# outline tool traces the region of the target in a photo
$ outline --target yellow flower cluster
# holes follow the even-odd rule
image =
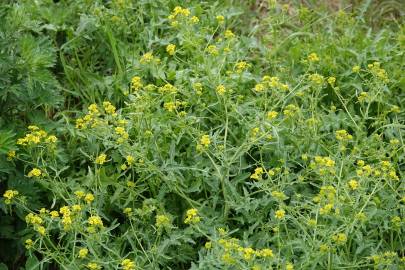
[[[30,178],[35,177],[40,177],[41,175],[45,175],[44,174],[41,170],[37,168],[33,168],[28,174],[27,176]]]
[[[115,134],[119,136],[117,139],[117,143],[120,144],[122,143],[129,138],[129,134],[126,132],[125,128],[121,126],[116,126],[114,130],[115,130]]]
[[[389,82],[389,80],[388,76],[386,72],[383,68],[380,67],[380,63],[379,62],[375,62],[373,63],[368,65],[368,67],[372,74],[382,81],[382,82],[387,83]]]
[[[336,194],[336,189],[332,186],[322,186],[320,191],[319,194],[314,197],[313,200],[316,203],[323,205],[320,209],[320,214],[323,215],[329,214],[334,207],[334,205]]]
[[[46,230],[44,226],[42,225],[44,222],[42,218],[38,215],[37,214],[29,213],[30,214],[26,215],[25,220],[28,225],[33,225],[35,231],[37,231],[40,235],[44,235],[46,234]]]
[[[352,179],[353,180],[349,180],[348,185],[350,188],[350,189],[355,190],[359,187],[359,184],[356,180]]]
[[[124,259],[123,261],[122,259],[121,265],[123,270],[134,270],[135,268],[135,264],[132,260],[128,259]]]
[[[276,211],[275,212],[275,217],[278,219],[283,219],[285,215],[285,210],[280,209]]]
[[[48,133],[34,125],[28,126],[28,128],[30,131],[22,138],[17,139],[17,145],[27,146],[32,145],[43,143],[43,142],[49,144],[54,144],[58,141],[57,140],[56,136],[52,135],[48,136]],[[8,156],[12,158],[15,157],[15,150],[14,152],[10,151]]]
[[[82,118],[80,118],[76,119],[76,128],[81,129],[85,129],[90,126],[92,128],[94,128],[102,124],[106,124],[106,121],[103,120],[97,117],[101,115],[100,110],[96,104],[90,104],[88,108],[88,113]],[[115,118],[118,114],[116,112],[116,107],[112,105],[110,101],[104,101],[103,104],[103,109],[106,115],[110,115]]]
[[[361,102],[363,102],[367,100],[369,96],[368,93],[369,92],[361,92],[358,97],[358,101]]]
[[[4,199],[5,198],[4,202],[6,203],[4,204],[11,204],[13,198],[14,198],[20,193],[16,190],[6,190],[4,194],[3,195]]]
[[[307,61],[314,62],[318,62],[320,60],[317,54],[316,53],[313,53],[309,54],[307,58],[309,60]]]
[[[169,216],[163,214],[161,215],[156,215],[156,220],[155,224],[157,228],[161,228],[165,227],[167,228],[171,226],[171,222]]]
[[[87,229],[89,233],[94,233],[96,232],[96,228],[100,228],[100,229],[104,227],[102,219],[97,215],[93,215],[88,218],[87,223],[90,225]]]
[[[353,67],[352,70],[353,73],[357,73],[360,72],[360,68],[361,70],[360,66],[357,65]]]
[[[320,175],[324,175],[328,173],[334,175],[335,173],[335,161],[333,160],[329,157],[315,156],[314,161],[311,161],[310,166],[311,169],[317,170],[317,171]]]
[[[369,258],[374,262],[374,264],[376,269],[377,269],[379,265],[384,266],[391,265],[394,261],[394,259],[398,257],[397,253],[396,252],[392,252],[388,251],[383,253],[374,255]]]
[[[322,85],[324,82],[324,77],[321,75],[316,73],[314,74],[309,75],[309,80],[314,83],[318,85]]]
[[[112,103],[108,101],[104,101],[103,104],[104,109],[106,113],[114,116],[118,115],[116,113],[116,107],[111,104]]]
[[[201,220],[200,216],[198,214],[198,210],[194,208],[190,208],[192,209],[188,209],[186,213],[186,217],[184,221],[184,223],[189,224],[196,224],[200,222]]]
[[[271,194],[273,197],[280,201],[286,200],[288,198],[283,192],[279,191],[272,191]]]
[[[217,55],[219,54],[218,49],[215,45],[209,45],[206,49],[207,52],[212,55]]]
[[[274,111],[269,111],[267,114],[267,119],[270,120],[271,120],[277,117],[278,116],[278,112]]]
[[[96,157],[95,162],[96,164],[103,165],[106,161],[107,155],[103,153]]]
[[[218,240],[218,245],[223,249],[223,253],[221,257],[222,262],[228,265],[233,265],[236,261],[236,259],[240,258],[246,261],[253,261],[256,257],[257,259],[264,258],[270,258],[274,257],[273,249],[267,248],[259,249],[255,249],[251,247],[245,247],[241,246],[237,238],[233,238],[225,239],[227,238],[222,238]],[[206,242],[206,249],[208,245],[208,249],[212,248],[212,242]]]
[[[7,152],[7,160],[11,161],[12,160],[16,157],[16,152],[15,150],[11,150]]]
[[[197,95],[202,95],[203,87],[204,86],[200,83],[198,82],[193,84],[193,88]]]
[[[61,223],[63,225],[63,229],[66,231],[68,231],[70,228],[72,224],[71,212],[69,206],[64,206],[59,209],[59,213],[62,214],[62,218]]]
[[[163,106],[167,111],[172,112],[173,112],[183,105],[187,104],[188,103],[176,100],[175,102],[165,102],[163,105]]]
[[[336,81],[336,78],[332,76],[327,79],[328,84],[329,84],[333,87]]]
[[[78,257],[80,258],[84,258],[87,257],[88,253],[89,252],[87,248],[81,248],[78,253]]]
[[[346,243],[347,242],[347,238],[346,234],[342,233],[337,233],[339,234],[336,234],[332,236],[332,240],[338,245],[342,245]]]
[[[217,15],[216,18],[217,22],[221,24],[223,24],[225,20],[224,16],[222,15]]]
[[[250,179],[259,180],[263,179],[262,178],[263,173],[264,175],[264,169],[261,167],[259,167],[255,169],[254,174],[253,172],[250,176]]]
[[[25,248],[27,249],[31,249],[32,248],[34,243],[32,239],[29,239],[25,240]]]
[[[87,268],[91,270],[100,270],[101,268],[101,266],[94,262],[90,262],[87,264]]]
[[[168,54],[172,56],[173,55],[175,54],[176,47],[177,46],[173,44],[169,44],[168,46],[167,44],[166,50]]]
[[[237,62],[235,65],[235,67],[236,73],[240,74],[241,73],[250,67],[251,65],[244,61],[240,61],[242,62]]]
[[[262,78],[261,82],[267,89],[267,87],[272,88],[279,89],[283,91],[287,91],[289,88],[288,84],[281,83],[279,78],[275,76],[271,77],[271,76],[266,75]]]
[[[235,34],[229,29],[227,29],[224,33],[224,37],[227,39],[231,39],[235,37]]]
[[[183,20],[190,16],[190,10],[186,8],[183,8],[179,6],[176,6],[171,13],[168,18],[170,20],[171,24],[171,26],[176,27],[179,25],[179,20]],[[198,23],[199,21],[198,17],[194,16],[190,19],[191,24],[192,23]]]
[[[284,115],[288,117],[292,117],[296,115],[299,111],[299,108],[295,105],[294,104],[290,104],[286,106],[283,111]]]
[[[221,96],[225,94],[227,91],[224,85],[221,84],[217,86],[216,91],[218,94],[219,95]]]
[[[140,62],[141,64],[150,63],[153,61],[158,63],[160,62],[159,58],[155,58],[152,52],[148,52],[144,54],[141,57]]]
[[[337,140],[342,141],[347,141],[352,139],[353,138],[352,135],[351,135],[345,130],[338,130],[335,132],[335,136]]]
[[[175,94],[177,93],[177,89],[176,87],[169,83],[166,84],[158,89],[159,93],[164,94]]]
[[[140,90],[143,86],[141,79],[139,76],[134,76],[131,80],[131,90],[135,91]]]

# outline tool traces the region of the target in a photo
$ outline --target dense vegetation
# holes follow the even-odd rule
[[[405,265],[404,230],[405,214],[405,111],[405,6],[403,1],[269,1],[74,0],[3,0],[0,4],[0,225],[0,270],[15,269],[125,269],[404,269]]]

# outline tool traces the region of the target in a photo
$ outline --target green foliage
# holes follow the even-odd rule
[[[405,81],[403,77],[405,26],[401,15],[405,10],[395,1],[363,1],[351,6],[316,1],[282,3],[275,1],[188,1],[184,3],[166,0],[62,1],[28,1],[8,2],[1,6],[0,45],[0,193],[0,251],[0,269],[223,269],[402,269],[405,264],[402,234],[404,230],[404,127]]]

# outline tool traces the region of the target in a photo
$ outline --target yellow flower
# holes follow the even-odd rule
[[[26,241],[25,239],[25,245],[26,249],[31,249],[33,246],[33,241],[31,239],[27,239]]]
[[[109,114],[114,115],[116,110],[115,106],[114,106],[108,101],[104,101],[103,104],[104,109],[107,114]]]
[[[216,92],[220,95],[222,96],[223,95],[226,93],[226,89],[224,85],[220,84],[222,85],[218,85],[216,89]]]
[[[89,268],[91,270],[99,270],[101,269],[101,265],[100,267],[97,263],[93,262],[91,262],[87,264],[87,268]]]
[[[177,46],[173,44],[169,44],[168,46],[167,44],[166,51],[167,51],[169,55],[174,55],[175,53],[176,47]]]
[[[78,199],[80,199],[84,197],[85,195],[84,191],[80,190],[76,191],[74,193]]]
[[[200,140],[200,144],[206,148],[211,144],[211,141],[209,135],[203,135]]]
[[[287,263],[286,266],[286,270],[293,270],[294,268],[293,264],[291,263]]]
[[[185,217],[184,223],[189,224],[194,224],[199,223],[201,219],[198,214],[198,210],[194,208],[190,208],[192,209],[187,210],[186,215],[186,219]]]
[[[199,22],[199,18],[197,16],[193,16],[190,18],[190,22],[193,24],[197,24]]]
[[[5,197],[5,204],[10,204],[13,198],[14,198],[20,193],[16,190],[6,190],[4,194],[3,195],[4,199]]]
[[[154,56],[153,56],[152,52],[147,52],[149,53],[145,53],[141,58],[140,63],[149,63],[154,60]]]
[[[127,187],[135,187],[135,183],[132,181],[128,180],[126,183]]]
[[[135,263],[129,259],[125,259],[121,261],[122,269],[125,270],[134,270],[135,268]]]
[[[87,248],[82,248],[79,250],[78,257],[80,258],[84,258],[88,255],[88,251],[89,252]]]
[[[37,177],[41,176],[42,172],[41,170],[37,168],[33,168],[28,174],[28,177]]]
[[[63,216],[70,216],[70,210],[68,206],[64,206],[60,208],[59,211]]]
[[[216,46],[215,45],[211,45],[209,46],[208,46],[206,50],[209,54],[214,55],[218,55],[218,50]]]
[[[361,92],[358,97],[358,101],[361,102],[363,102],[367,100],[368,98],[368,93],[366,92]]]
[[[310,53],[312,54],[308,55],[308,61],[313,62],[318,62],[320,60],[316,53]]]
[[[259,93],[264,91],[265,89],[265,85],[263,83],[259,83],[255,85],[254,89],[256,92],[260,92]]]
[[[43,226],[38,226],[34,229],[41,235],[45,235],[46,231],[45,227]]]
[[[103,227],[103,223],[101,218],[99,216],[95,215],[94,216],[90,216],[88,219],[88,222],[91,226],[98,227],[102,228]]]
[[[47,137],[45,141],[46,142],[52,144],[52,143],[56,143],[57,141],[57,137],[53,135],[51,135]]]
[[[73,205],[72,206],[72,211],[74,212],[78,212],[82,210],[81,206],[77,204]]]
[[[357,65],[352,68],[352,72],[357,73],[360,71],[360,66]]]
[[[143,86],[142,81],[141,83],[141,78],[138,76],[134,76],[131,80],[131,89],[136,91],[141,89]]]
[[[341,245],[345,243],[346,243],[347,239],[347,238],[346,234],[342,233],[338,233],[338,234],[332,236],[332,240],[336,242],[336,244]]]
[[[59,215],[58,211],[54,211],[56,210],[52,211],[51,210],[50,214],[52,218],[56,218],[60,216]]]
[[[212,242],[211,241],[207,241],[204,246],[206,249],[211,249],[212,247]]]
[[[353,179],[348,182],[349,187],[353,190],[356,190],[357,189],[359,185],[357,181]]]
[[[321,244],[319,247],[321,252],[324,253],[329,252],[330,248],[329,246],[325,244]]]
[[[272,257],[274,256],[273,252],[270,248],[266,248],[259,251],[259,256],[264,257]]]
[[[230,39],[234,37],[235,36],[233,32],[231,30],[227,29],[224,34],[225,38]]]
[[[99,113],[98,108],[98,106],[97,105],[93,103],[94,104],[89,105],[88,110],[91,114],[97,114]]]
[[[258,167],[258,169],[257,167],[252,175],[251,173],[250,179],[259,180],[263,179],[262,178],[262,174],[264,173],[264,169],[262,167]]]
[[[275,213],[275,217],[278,219],[283,219],[285,215],[285,211],[281,209],[277,210]]]
[[[124,163],[125,164],[121,164],[120,169],[124,171],[125,170],[128,168],[126,164]]]
[[[309,79],[314,83],[319,85],[323,84],[324,80],[324,77],[321,75],[316,73],[314,74],[309,75]]]
[[[10,151],[8,151],[7,156],[7,160],[9,160],[9,161],[16,157],[16,151],[12,150]]]
[[[248,62],[242,61],[240,62],[239,62],[235,64],[236,72],[237,73],[241,73],[249,67],[250,67],[250,64],[246,63]]]
[[[336,139],[341,141],[350,140],[353,138],[352,135],[351,135],[345,130],[337,130],[335,133],[335,135]]]
[[[160,228],[162,227],[166,227],[170,226],[171,222],[169,217],[166,215],[157,215],[156,218],[156,224],[155,222],[156,227]]]
[[[87,193],[84,198],[84,199],[89,205],[93,200],[94,202],[94,195],[90,193]]]
[[[278,116],[278,112],[274,111],[271,111],[267,113],[267,117],[270,121],[271,120],[277,117]]]
[[[243,258],[246,260],[251,260],[253,255],[255,254],[255,253],[254,249],[250,247],[245,247],[247,248],[243,248]]]
[[[106,158],[107,158],[106,154],[101,154],[96,158],[95,163],[101,165],[105,163],[106,162]]]
[[[336,81],[336,78],[334,77],[329,77],[327,81],[331,86],[335,86],[334,85]]]
[[[130,216],[132,213],[132,208],[127,207],[127,208],[124,209],[123,212],[125,215]]]

